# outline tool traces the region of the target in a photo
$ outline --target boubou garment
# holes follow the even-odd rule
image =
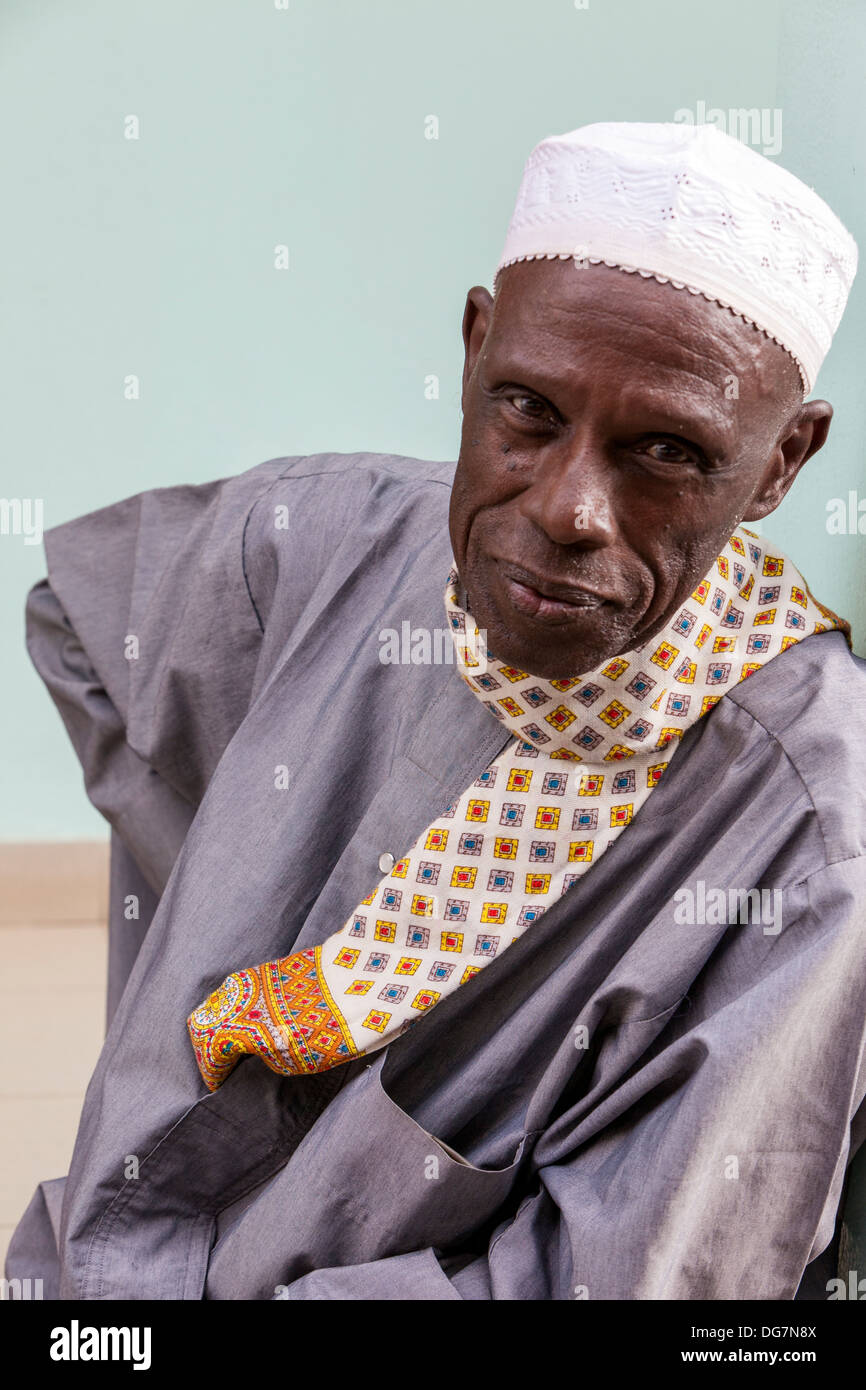
[[[232,973],[189,1015],[188,1030],[203,1080],[214,1091],[244,1055],[257,1056],[276,1073],[316,1073],[380,1049],[411,1027],[454,990],[466,986],[535,923],[547,907],[593,866],[642,809],[664,774],[686,729],[707,714],[728,690],[809,634],[848,626],[812,597],[802,576],[788,558],[747,529],[739,527],[681,611],[651,640],[581,676],[549,680],[497,661],[470,615],[456,567],[449,574],[444,599],[461,673],[478,700],[515,735],[502,753],[424,830],[323,944]]]

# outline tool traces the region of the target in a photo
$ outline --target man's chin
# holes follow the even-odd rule
[[[502,664],[511,666],[546,679],[568,679],[586,674],[623,650],[622,644],[613,639],[608,641],[600,640],[597,634],[577,635],[571,630],[554,628],[536,637],[528,637],[511,628],[495,626],[487,629],[487,644],[493,659]]]

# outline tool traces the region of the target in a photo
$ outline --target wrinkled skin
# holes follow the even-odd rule
[[[483,286],[469,290],[464,317],[463,432],[451,500],[449,535],[472,612],[496,658],[548,679],[580,674],[654,636],[678,612],[739,524],[764,517],[779,505],[803,463],[825,442],[833,410],[826,401],[803,402],[801,378],[791,356],[750,324],[703,297],[611,267],[542,260],[511,265],[500,274],[495,300]]]

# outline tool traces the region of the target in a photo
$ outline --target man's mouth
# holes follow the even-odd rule
[[[527,616],[537,620],[555,622],[573,620],[582,613],[600,608],[606,601],[605,597],[594,591],[575,584],[547,579],[510,562],[499,561],[499,566],[507,595],[514,608]]]

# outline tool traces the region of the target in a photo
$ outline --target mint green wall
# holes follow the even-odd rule
[[[3,190],[0,345],[2,497],[43,497],[47,527],[146,487],[232,475],[276,454],[378,448],[440,459],[455,456],[459,434],[460,321],[466,287],[491,280],[525,157],[538,138],[598,119],[670,120],[681,106],[782,108],[782,162],[817,188],[863,243],[865,115],[860,87],[866,8],[859,0],[724,0],[592,0],[581,10],[570,0],[289,0],[285,11],[267,0],[122,0],[4,0],[0,8],[0,116]],[[104,833],[104,823],[86,802],[77,765],[55,711],[23,652],[22,610],[26,589],[44,572],[40,548],[0,535],[0,649],[4,658],[2,839],[69,838]],[[866,499],[863,450],[865,293],[860,283],[817,389],[838,407],[831,442],[765,530],[794,555],[820,597],[855,619],[858,650],[866,651],[863,539],[826,534],[826,502],[854,487]],[[131,372],[141,379],[141,400],[125,401],[122,381]],[[272,268],[276,243],[290,247],[289,271]],[[425,400],[424,378],[440,376],[440,399]],[[138,141],[123,138],[128,115],[141,121]],[[440,139],[424,139],[428,115],[438,116]]]

